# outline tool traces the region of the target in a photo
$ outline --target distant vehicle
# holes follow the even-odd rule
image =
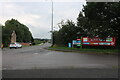
[[[13,48],[17,49],[18,48],[22,48],[22,45],[18,43],[11,43],[9,47],[10,49]]]

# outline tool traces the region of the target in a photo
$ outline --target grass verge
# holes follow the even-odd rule
[[[116,49],[94,49],[82,48],[83,49],[79,48],[75,48],[63,47],[53,46],[55,47],[50,47],[47,49],[59,51],[70,52],[75,52],[86,53],[90,53],[103,54],[118,54],[119,51],[120,53],[120,50]]]

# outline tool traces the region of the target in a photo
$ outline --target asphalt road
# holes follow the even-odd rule
[[[52,51],[44,49],[45,47],[49,47],[50,45],[51,44],[47,43],[43,45],[24,47],[20,49],[9,49],[7,48],[3,49],[2,60],[2,70],[3,68],[2,76],[6,78],[117,78],[118,76],[118,69],[116,68],[118,65],[118,56],[114,55],[106,55],[88,54],[78,53],[68,52],[64,52]]]

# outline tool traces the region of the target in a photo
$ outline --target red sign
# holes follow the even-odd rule
[[[79,40],[81,39],[76,39]]]
[[[103,46],[115,46],[116,38],[114,37],[107,37],[106,39],[102,39],[98,37],[89,38],[87,37],[83,37],[82,40],[82,45],[87,45],[100,46],[98,45]]]

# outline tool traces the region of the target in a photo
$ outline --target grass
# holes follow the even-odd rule
[[[120,68],[119,64],[118,66],[112,66],[113,69],[120,69]]]
[[[57,49],[61,51],[62,51],[66,50],[67,52],[67,50],[70,51],[75,52],[73,51],[77,52],[88,53],[93,53],[106,54],[118,54],[116,53],[120,52],[120,50],[116,49],[96,49],[84,48],[80,49],[82,48],[76,48],[62,47],[55,46],[53,47],[48,47],[51,49]]]

